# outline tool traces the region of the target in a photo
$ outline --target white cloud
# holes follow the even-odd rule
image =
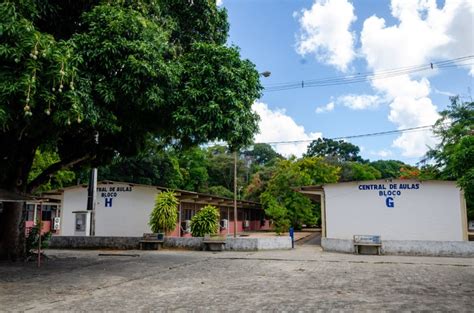
[[[330,112],[334,110],[337,104],[338,106],[342,105],[349,108],[353,110],[357,110],[374,109],[378,107],[382,103],[388,101],[383,98],[377,95],[359,94],[349,94],[341,96],[334,100],[331,96],[331,101],[327,104],[323,106],[317,107],[315,111],[317,114]]]
[[[223,0],[216,0],[216,4],[217,6],[221,6],[223,4]]]
[[[331,102],[325,105],[326,106],[317,107],[315,111],[318,114],[328,112],[330,112],[334,110],[335,106],[334,102]]]
[[[286,114],[285,110],[271,110],[266,103],[259,102],[255,102],[252,108],[260,117],[259,128],[260,128],[259,132],[255,137],[255,142],[269,142],[284,141],[305,140],[316,139],[322,137],[322,133],[307,133],[303,126],[297,124],[291,117]],[[307,151],[307,147],[310,142],[305,142],[301,143],[279,144],[274,147],[277,152],[285,156],[295,155],[299,157]]]
[[[298,14],[293,15],[298,16],[301,29],[301,33],[297,41],[296,50],[300,55],[313,54],[321,61],[334,66],[342,71],[346,71],[348,66],[355,57],[355,53],[353,49],[354,41],[354,35],[350,30],[351,25],[357,18],[354,13],[354,8],[352,4],[346,0],[316,0],[310,9],[304,9]]]
[[[453,97],[457,95],[455,94],[447,91],[443,91],[436,88],[433,88],[433,91],[438,94],[450,97]]]
[[[371,95],[363,94],[361,95],[349,94],[339,97],[338,98],[338,102],[347,107],[353,110],[360,110],[377,108],[383,101],[381,97],[377,95]]]
[[[415,1],[391,0],[391,13],[398,21],[396,25],[387,26],[385,20],[376,16],[371,17],[364,21],[363,29],[361,33],[361,52],[368,64],[375,72],[388,69],[429,63],[437,59],[450,59],[474,54],[473,23],[474,7],[469,0],[447,0],[443,8],[438,8],[435,0],[421,0]],[[438,118],[437,107],[429,97],[431,90],[430,83],[424,72],[425,77],[405,75],[393,78],[373,81],[372,86],[387,97],[390,101],[390,107],[389,120],[397,125],[399,129],[433,124]],[[427,146],[433,146],[437,141],[429,131],[404,133],[393,142],[393,146],[401,149],[404,157],[421,157],[427,150]],[[474,76],[474,67],[471,65],[470,72]]]
[[[370,154],[378,157],[385,158],[391,157],[393,154],[394,153],[390,150],[386,149],[381,149],[383,150],[375,151],[370,151]]]

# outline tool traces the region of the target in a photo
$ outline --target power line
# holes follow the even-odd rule
[[[430,130],[434,125],[435,124],[431,125],[421,126],[395,130],[363,134],[344,136],[339,137],[327,138],[333,140],[352,139],[356,138],[369,137],[386,135],[402,133],[422,131]],[[291,144],[309,142],[319,139],[318,137],[313,139],[292,140],[286,141],[263,142],[257,142],[263,144],[273,145],[280,144]]]
[[[265,87],[265,92],[272,92],[313,87],[321,87],[337,85],[342,85],[366,82],[375,80],[384,79],[436,69],[444,69],[461,66],[474,65],[472,61],[474,59],[474,55],[470,55],[442,61],[434,62],[428,64],[411,66],[397,68],[373,72],[360,73],[351,75],[329,77],[296,82],[280,83],[270,84]]]
[[[459,58],[421,65],[373,72],[361,73],[350,75],[331,77],[303,81],[299,82],[283,83],[268,85],[267,89],[290,88],[295,87],[299,88],[302,87],[310,87],[313,85],[328,85],[357,82],[398,76],[428,70],[432,70],[436,68],[444,68],[462,65],[471,65],[471,63],[466,63],[460,64],[458,63],[470,61],[474,56],[466,56]]]

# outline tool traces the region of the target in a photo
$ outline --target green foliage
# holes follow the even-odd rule
[[[267,189],[268,183],[276,170],[276,166],[272,164],[263,167],[257,172],[253,175],[251,179],[245,189],[244,195],[245,199],[255,201],[259,201],[262,193]]]
[[[381,178],[381,173],[375,168],[368,164],[363,164],[355,162],[344,162],[340,165],[342,169],[341,172],[341,176],[339,181],[343,182],[348,181],[356,181],[373,180]]]
[[[249,157],[254,164],[262,166],[267,164],[277,159],[283,159],[283,157],[273,149],[271,145],[263,143],[258,143],[253,145],[253,149],[244,151],[243,153],[245,157]]]
[[[234,155],[223,146],[216,146],[208,148],[207,153],[208,162],[207,163],[207,170],[209,177],[209,186],[222,186],[229,190],[233,190],[234,182]],[[243,187],[245,180],[246,168],[244,162],[239,158],[237,161],[237,171],[238,185]]]
[[[215,207],[211,205],[207,205],[199,211],[192,217],[191,222],[191,232],[193,237],[203,237],[208,234],[214,234],[218,233],[219,229],[219,216],[220,218],[219,210]]]
[[[447,110],[441,112],[441,117],[436,123],[434,127],[434,132],[441,140],[439,144],[434,148],[429,150],[427,154],[428,159],[434,160],[435,165],[440,172],[440,177],[449,180],[456,180],[460,186],[464,191],[466,199],[469,219],[474,219],[474,182],[473,184],[474,171],[474,102],[463,102],[457,97],[453,97]]]
[[[290,226],[290,221],[288,218],[288,210],[284,206],[280,205],[276,199],[272,195],[268,193],[263,193],[261,199],[262,205],[264,206],[266,215],[271,219],[273,230],[279,235],[284,232],[288,231]]]
[[[400,175],[399,178],[402,179],[415,179],[423,181],[424,180],[430,180],[437,179],[440,175],[439,170],[434,166],[430,165],[426,165],[419,168],[410,166],[402,167],[400,171]]]
[[[233,198],[233,192],[222,186],[213,186],[208,189],[208,193],[212,195],[215,195],[229,198]]]
[[[208,184],[209,177],[207,168],[209,160],[207,158],[206,152],[204,149],[197,147],[188,149],[180,153],[174,153],[178,159],[180,170],[183,180],[182,184],[180,186],[181,189],[190,190],[201,192],[205,192]]]
[[[154,233],[164,232],[166,233],[174,230],[175,229],[178,217],[178,208],[179,202],[175,195],[173,191],[166,191],[158,194],[155,200],[155,205],[151,213],[150,217],[149,224],[151,228]]]
[[[269,199],[273,197],[278,205],[284,207],[287,211],[287,217],[290,221],[292,226],[298,229],[304,224],[313,225],[317,223],[317,217],[320,215],[315,212],[315,207],[311,200],[301,194],[294,191],[294,188],[304,186],[338,182],[340,168],[327,163],[321,158],[308,158],[310,157],[297,160],[292,159],[279,161],[276,166],[275,172],[269,182],[266,191],[260,196],[265,209],[269,208],[264,205],[273,204]]]
[[[381,176],[381,178],[396,178],[400,177],[401,173],[400,172],[401,168],[405,168],[409,167],[408,165],[400,161],[396,160],[376,160],[378,161],[371,162],[370,165],[371,166],[380,172]]]
[[[33,251],[38,250],[40,234],[40,230],[42,226],[42,221],[38,220],[35,225],[31,228],[26,238],[26,242],[25,243],[27,255],[31,255]],[[51,232],[46,232],[41,235],[41,249],[45,249],[48,248],[49,244],[52,234]]]
[[[348,142],[342,140],[338,140],[338,141],[326,138],[319,138],[313,141],[308,147],[307,152],[305,156],[312,157],[322,157],[339,162],[350,161],[365,162],[359,155],[360,150],[359,147]]]
[[[58,154],[56,152],[45,150],[43,151],[39,149],[35,153],[35,157],[33,162],[28,181],[32,181],[46,169],[50,166],[55,164],[60,161]],[[76,176],[74,172],[69,170],[61,170],[50,176],[49,180],[41,185],[37,190],[39,192],[62,188],[72,183]]]
[[[118,155],[122,158],[135,155],[146,147],[148,138],[154,138],[163,145],[182,147],[220,140],[228,142],[232,149],[248,144],[257,129],[258,116],[251,110],[251,105],[260,96],[261,88],[258,72],[250,61],[242,59],[237,48],[225,44],[228,30],[226,10],[218,8],[213,1],[178,2],[169,0],[144,2],[140,1],[100,1],[79,0],[75,1],[8,1],[0,3],[0,64],[0,145],[12,148],[0,150],[0,170],[0,186],[9,187],[21,182],[20,190],[34,190],[59,169],[106,164]],[[59,165],[44,171],[26,185],[36,149],[47,146],[59,156]],[[99,132],[99,144],[94,143],[94,135]],[[198,181],[192,185],[204,188]]]
[[[181,187],[183,179],[177,158],[172,154],[161,151],[151,151],[147,154],[143,153],[137,156],[129,157],[124,157],[118,156],[114,158],[111,164],[101,167],[98,172],[99,176],[99,180],[107,180],[122,181],[141,184],[163,186],[171,188],[177,188]]]

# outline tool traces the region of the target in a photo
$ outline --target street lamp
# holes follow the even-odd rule
[[[234,153],[234,204],[234,238],[238,237],[237,236],[237,220],[238,216],[237,211],[237,150],[235,150]],[[270,76],[272,72],[268,71],[265,71],[258,74],[266,78]]]

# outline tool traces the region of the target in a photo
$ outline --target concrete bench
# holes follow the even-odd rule
[[[214,238],[210,236],[205,236],[203,242],[205,251],[221,251],[225,250],[225,247],[226,241],[224,238],[220,237],[216,237]]]
[[[162,248],[164,240],[162,239],[156,239],[158,238],[158,234],[154,233],[144,233],[143,235],[143,239],[139,241],[140,250],[159,250]]]
[[[381,241],[381,237],[376,235],[354,235],[353,237],[354,253],[359,255],[360,251],[359,249],[361,245],[362,246],[375,247],[377,250],[377,254],[380,255],[381,253],[382,242]]]

